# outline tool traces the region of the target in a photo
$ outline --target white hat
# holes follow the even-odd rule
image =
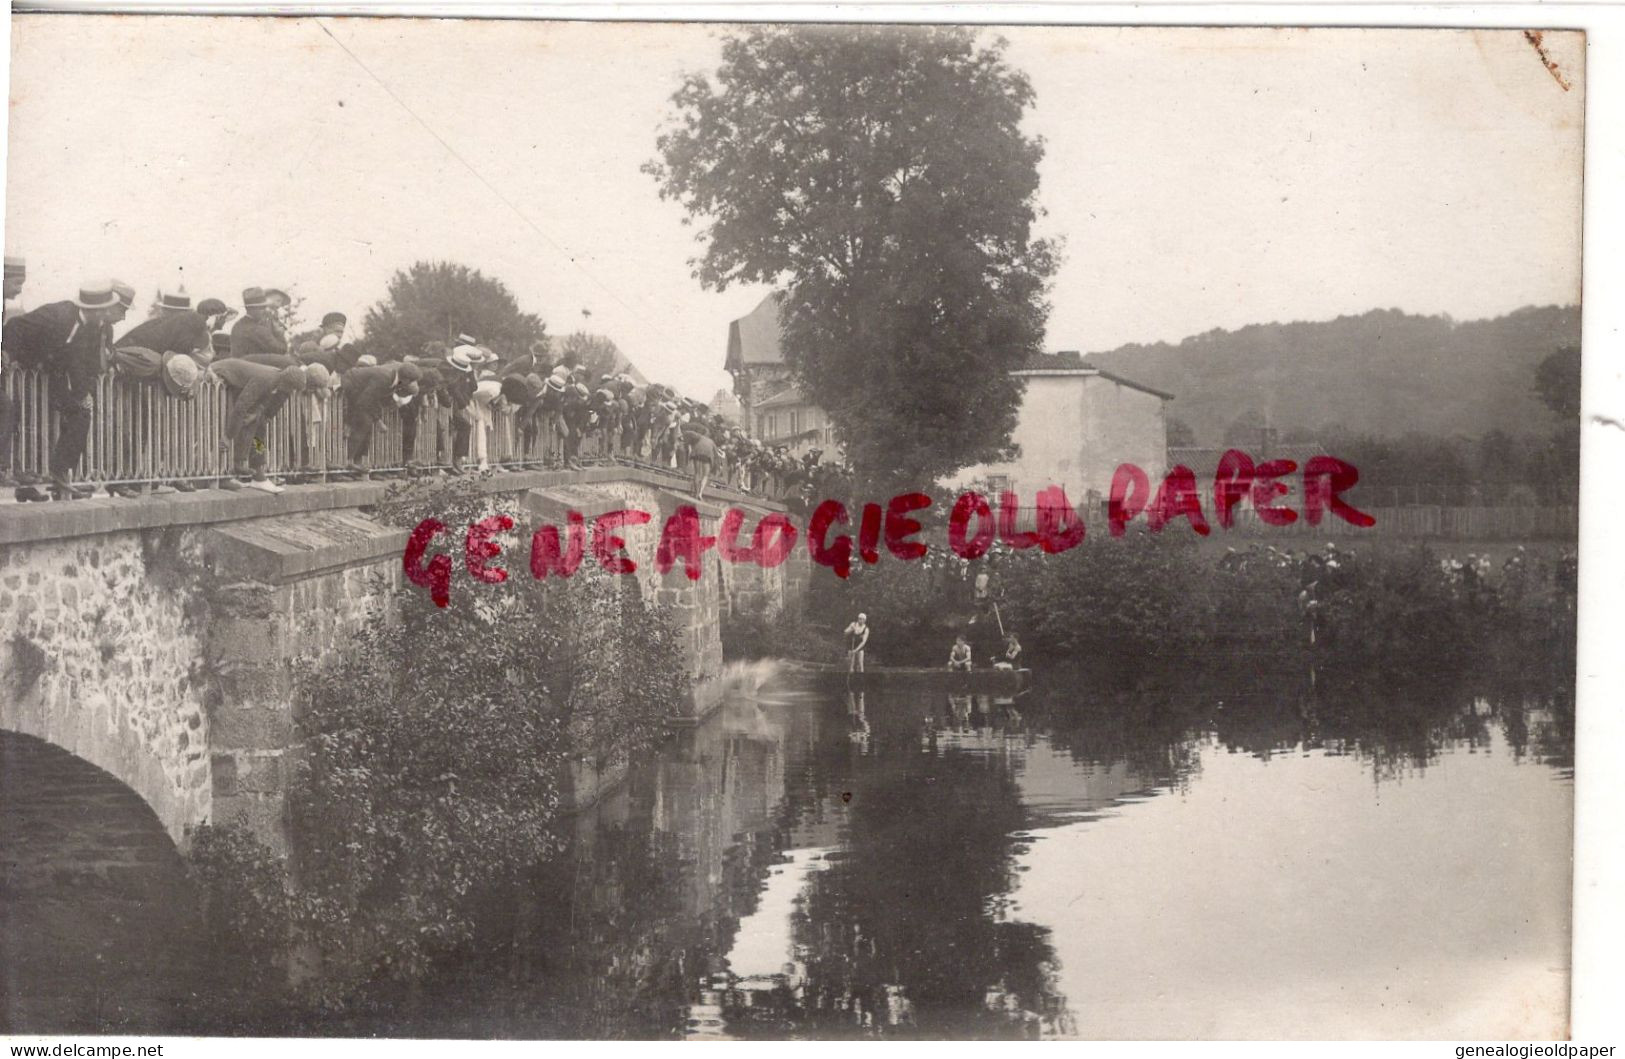
[[[357,358],[356,366],[376,366],[378,363],[376,356],[369,354],[364,354]]]
[[[91,309],[107,308],[119,304],[119,298],[112,288],[111,281],[105,280],[95,280],[81,283],[78,294],[74,301],[80,308]]]
[[[453,368],[459,371],[466,372],[472,371],[472,366],[477,355],[477,351],[471,346],[460,345],[451,350],[446,356],[447,363]]]
[[[501,383],[494,379],[478,382],[474,395],[474,400],[481,405],[489,405],[501,392]]]
[[[203,371],[193,358],[185,354],[169,354],[163,359],[162,368],[164,375],[163,382],[167,391],[177,395],[190,395],[196,387]]]
[[[335,348],[339,345],[341,340],[338,334],[329,333],[322,336],[318,343],[319,347],[324,350],[331,350]]]

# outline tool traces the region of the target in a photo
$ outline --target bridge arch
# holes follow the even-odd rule
[[[100,768],[134,791],[150,807],[174,843],[183,844],[190,829],[208,819],[211,799],[207,689],[199,616],[198,584],[164,578],[150,535],[126,532],[35,544],[24,560],[20,550],[0,546],[0,729],[40,738]],[[167,535],[170,546],[182,547],[181,535]]]
[[[7,990],[0,1030],[40,1033],[91,1032],[175,1033],[180,1031],[201,977],[206,928],[175,844],[146,801],[108,772],[39,738],[0,731],[0,891],[0,951],[6,952]]]

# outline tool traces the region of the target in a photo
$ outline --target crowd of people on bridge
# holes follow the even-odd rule
[[[112,482],[104,486],[110,495],[128,497],[209,487],[280,492],[290,484],[387,474],[466,473],[490,466],[487,443],[495,412],[510,413],[517,436],[516,450],[502,455],[510,468],[579,467],[583,458],[644,462],[689,473],[698,499],[714,485],[796,501],[832,485],[842,472],[816,449],[796,456],[788,446],[766,444],[708,407],[660,383],[642,383],[626,370],[606,373],[553,357],[544,338],[519,355],[502,357],[469,333],[411,350],[371,350],[349,339],[346,315],[328,311],[315,331],[289,337],[277,313],[288,296],[270,287],[243,290],[240,311],[213,297],[194,302],[183,290],[159,291],[151,318],[119,332],[136,299],[136,289],[116,279],[84,282],[74,296],[22,312],[15,304],[26,282],[26,261],[5,257],[6,313],[0,349],[0,373],[34,372],[48,381],[49,403],[58,423],[44,475],[30,474],[12,459],[22,419],[16,386],[0,381],[0,484],[21,500],[76,500],[94,494],[97,486],[75,478],[96,416],[100,379],[109,374],[184,402],[207,379],[218,380],[230,397],[218,444],[229,457],[229,473],[218,478]],[[285,427],[289,467],[280,482],[268,474],[266,453],[277,415],[291,400],[308,403],[303,427]],[[320,459],[317,423],[341,404],[346,435],[342,463]],[[402,457],[386,471],[376,472],[370,454],[376,432],[398,422]],[[449,410],[449,430],[436,418],[429,462],[416,459],[424,412]],[[131,446],[145,427],[139,402],[123,426]]]

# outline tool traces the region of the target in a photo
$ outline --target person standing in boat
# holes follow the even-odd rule
[[[865,613],[859,613],[855,621],[848,625],[845,630],[849,654],[849,672],[864,672],[864,653],[869,634]]]
[[[1015,669],[1021,652],[1021,648],[1016,634],[1012,632],[1006,636],[1006,646],[1003,656],[995,659],[994,663],[995,669],[1010,670]]]
[[[972,668],[972,654],[970,644],[964,634],[958,634],[951,650],[948,667],[951,671],[970,672]]]

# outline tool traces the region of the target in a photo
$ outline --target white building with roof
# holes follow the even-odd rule
[[[1061,484],[1076,505],[1091,495],[1106,497],[1117,465],[1127,462],[1139,465],[1155,485],[1168,468],[1164,406],[1172,396],[1094,366],[1074,351],[1035,356],[1012,373],[1024,380],[1025,394],[1012,440],[1021,448],[1017,460],[966,468],[951,479],[954,486],[983,481],[996,489],[1015,489],[1028,505],[1038,489]],[[726,365],[742,404],[747,432],[767,444],[787,444],[797,453],[812,448],[833,449],[833,429],[824,410],[808,401],[794,384],[781,349],[777,294],[770,294],[749,314],[730,323]]]
[[[1109,496],[1111,480],[1119,464],[1134,463],[1146,472],[1154,489],[1168,468],[1165,406],[1172,396],[1094,366],[1074,351],[1034,356],[1012,373],[1025,382],[1025,393],[1012,439],[1020,451],[1015,460],[966,468],[955,476],[952,484],[965,485],[982,480],[994,491],[1014,489],[1028,506],[1039,489],[1060,484],[1075,505]]]

